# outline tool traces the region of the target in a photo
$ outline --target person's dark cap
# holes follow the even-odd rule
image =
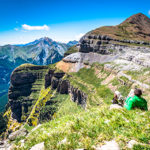
[[[139,97],[142,95],[142,90],[140,89],[135,89],[134,92],[135,95]]]

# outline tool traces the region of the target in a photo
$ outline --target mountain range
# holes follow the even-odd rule
[[[0,97],[1,105],[4,105],[6,101],[7,100],[5,100],[7,96],[5,95],[4,94],[8,92],[9,83],[10,79],[10,75],[13,70],[20,65],[25,63],[29,63],[37,65],[46,65],[55,63],[59,61],[63,58],[65,52],[72,46],[78,43],[77,41],[71,41],[67,43],[67,44],[54,41],[51,39],[47,37],[44,37],[29,43],[20,45],[10,45],[0,46],[0,80],[1,78],[0,85],[0,96],[2,96],[2,99]],[[4,100],[1,100],[3,99],[4,97]]]
[[[11,77],[8,95],[9,98],[5,112],[1,120],[6,120],[1,129],[2,137],[8,138],[0,146],[5,148],[31,150],[35,149],[50,150],[57,149],[63,150],[74,149],[107,150],[111,149],[116,150],[127,149],[139,150],[143,149],[150,150],[149,139],[150,141],[150,111],[140,110],[143,108],[135,108],[129,111],[122,107],[111,102],[114,96],[115,91],[120,92],[121,98],[125,101],[131,91],[136,88],[142,89],[143,93],[143,97],[147,100],[148,110],[150,110],[150,64],[149,60],[150,56],[150,37],[149,33],[150,19],[143,14],[139,13],[130,17],[122,23],[116,26],[102,27],[93,30],[84,35],[80,40],[78,44],[69,48],[62,60],[54,64],[46,65],[23,64],[13,70]],[[40,59],[35,59],[39,62]]]

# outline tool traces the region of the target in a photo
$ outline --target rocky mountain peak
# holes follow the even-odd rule
[[[46,37],[43,37],[38,40],[40,41],[45,41],[49,42],[50,40],[50,42],[54,41],[50,38]]]
[[[136,14],[128,18],[122,23],[119,25],[131,24],[135,25],[136,28],[146,33],[150,33],[150,18],[149,18],[145,15],[141,13],[137,13],[139,14]]]
[[[147,16],[142,13],[138,13],[134,15],[133,15],[128,18],[122,23],[120,24],[129,23],[136,24],[144,22],[150,22],[150,20]]]
[[[149,18],[143,14],[142,13],[138,13],[126,19],[125,21],[118,25],[114,26],[104,26],[96,29],[88,33],[88,34],[95,35],[106,35],[114,39],[120,40],[124,39],[128,40],[141,41],[149,42],[150,40],[150,18]]]
[[[52,42],[55,42],[53,40],[47,37],[43,37],[39,39],[34,41],[34,44],[43,44],[41,45],[45,44],[43,45],[47,44],[45,45],[51,45]]]

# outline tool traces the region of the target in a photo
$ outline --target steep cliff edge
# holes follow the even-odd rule
[[[27,150],[36,144],[44,142],[45,149],[60,149],[64,146],[64,149],[74,149],[83,147],[87,149],[93,149],[93,140],[96,147],[98,147],[97,143],[104,144],[104,141],[109,141],[113,139],[118,143],[121,149],[126,149],[128,142],[133,139],[143,144],[143,148],[149,146],[148,142],[150,138],[146,136],[149,134],[148,126],[149,128],[149,111],[145,112],[138,110],[128,111],[122,108],[118,109],[110,109],[111,101],[113,97],[113,93],[115,90],[119,90],[125,98],[129,92],[131,88],[140,86],[134,81],[140,79],[144,75],[148,80],[149,76],[150,69],[134,72],[122,72],[132,76],[132,73],[138,74],[137,79],[132,80],[119,72],[117,66],[112,63],[108,63],[104,64],[95,63],[83,68],[76,72],[65,73],[61,71],[54,67],[49,67],[45,75],[45,82],[42,88],[38,99],[31,112],[27,122],[24,128],[28,129],[29,134],[27,136],[18,138],[15,141],[15,145],[17,145],[18,149],[22,149],[21,144],[23,138],[24,142],[23,148]],[[144,93],[144,97],[149,100],[148,95],[150,98],[149,88],[143,86]],[[42,125],[40,125],[31,130],[27,123],[34,126],[36,121],[42,123]],[[136,135],[134,134],[139,128],[141,129]],[[79,106],[86,106],[86,110],[81,107]],[[71,100],[67,93],[71,95]],[[73,102],[77,102],[78,106]],[[144,123],[140,124],[141,120]],[[144,82],[148,84],[147,80]],[[80,145],[78,144],[80,139]],[[59,143],[63,141],[63,144]],[[66,93],[64,94],[58,94],[61,93]],[[45,106],[43,105],[45,102]],[[45,123],[42,121],[46,121]]]
[[[11,76],[11,84],[9,90],[8,97],[9,95],[9,100],[8,105],[10,106],[12,113],[12,117],[18,121],[19,122],[25,121],[28,116],[30,111],[31,111],[32,107],[36,102],[40,92],[41,88],[44,83],[44,79],[46,72],[48,68],[47,66],[36,66],[28,64],[24,64],[26,65],[22,65],[14,70]]]
[[[112,62],[117,65],[118,65],[122,66],[118,70],[139,70],[142,68],[149,68],[150,66],[149,60],[150,54],[150,45],[149,34],[145,37],[141,36],[141,34],[148,33],[149,33],[150,28],[149,30],[150,19],[146,16],[140,13],[141,14],[137,14],[130,17],[122,23],[120,25],[112,27],[101,27],[92,31],[91,31],[86,34],[81,38],[78,46],[72,47],[72,51],[70,51],[70,55],[66,56],[63,60],[57,64],[57,67],[65,71],[70,72],[76,72],[80,70],[80,69],[89,65],[90,63],[90,65],[95,62],[101,63],[105,63]],[[115,32],[112,33],[110,30],[112,28],[117,28],[117,33],[120,29],[127,31],[121,33],[125,36],[124,38],[121,34],[119,39],[118,36],[117,37]],[[130,34],[126,34],[126,32],[131,32],[132,29],[132,34],[136,37],[142,37],[144,38],[131,39]],[[127,27],[124,29],[120,28],[123,26]],[[127,23],[128,26],[125,26]],[[132,28],[129,27],[131,26]]]
[[[70,83],[67,76],[69,76],[63,72],[64,71],[59,70],[54,66],[56,65],[44,66],[37,66],[29,64],[24,64],[14,70],[11,76],[11,84],[9,90],[9,101],[7,106],[7,110],[6,115],[8,111],[12,114],[8,116],[9,120],[9,126],[14,126],[11,124],[15,123],[11,120],[18,120],[16,121],[20,123],[24,123],[26,122],[31,125],[36,125],[40,122],[40,118],[44,118],[41,115],[41,110],[44,111],[46,105],[53,105],[53,100],[55,96],[57,100],[57,95],[60,94],[65,94],[63,95],[69,94],[71,97],[72,101],[73,101],[79,104],[83,107],[84,107],[85,109],[87,96],[81,91],[77,88],[74,88]],[[54,110],[52,114],[52,111],[47,113],[51,113],[51,117],[55,112]],[[45,114],[43,115],[49,115],[47,114],[43,113]],[[45,120],[47,119],[46,117]]]

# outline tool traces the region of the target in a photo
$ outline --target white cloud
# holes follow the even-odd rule
[[[84,36],[84,33],[81,33],[75,36],[76,40],[80,40],[81,37]]]
[[[149,16],[150,14],[150,9],[148,12]]]
[[[24,30],[30,30],[28,31],[37,30],[44,30],[48,31],[50,29],[47,25],[39,26],[32,26],[25,24],[23,24],[22,27]]]

